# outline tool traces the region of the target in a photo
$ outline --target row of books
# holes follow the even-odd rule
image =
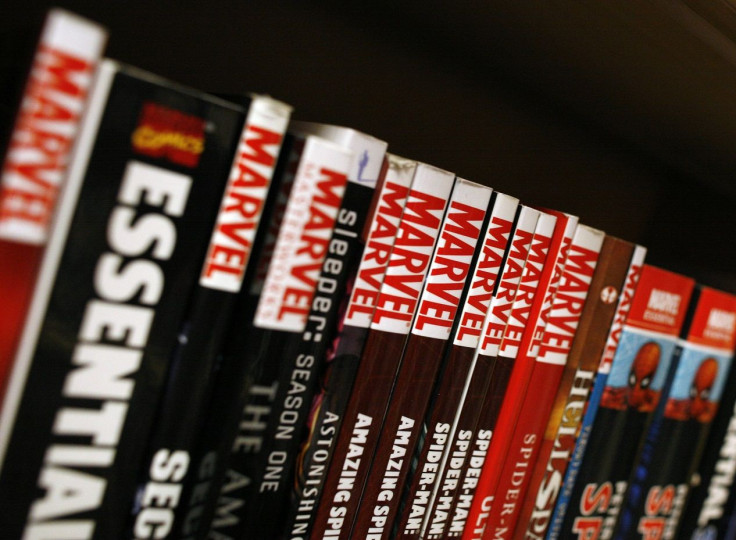
[[[732,538],[736,380],[731,362],[736,342],[736,296],[644,262],[647,249],[580,223],[576,215],[522,204],[518,199],[439,168],[388,153],[388,143],[353,129],[293,120],[291,107],[268,96],[214,97],[102,57],[107,31],[64,10],[52,10],[46,18],[28,77],[19,84],[17,115],[7,125],[0,193],[0,295],[5,299],[0,336],[0,530],[6,538],[426,538]]]

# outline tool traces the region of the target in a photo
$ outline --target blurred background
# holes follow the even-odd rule
[[[736,13],[727,1],[626,0],[621,2],[498,0],[442,2],[436,0],[356,3],[284,0],[192,3],[125,1],[60,0],[54,4],[38,1],[4,0],[0,13],[0,33],[11,35],[52,5],[62,6],[104,24],[111,32],[107,55],[182,83],[216,93],[262,92],[294,105],[296,118],[351,126],[388,141],[392,153],[424,161],[520,198],[526,204],[553,208],[579,215],[582,222],[649,248],[648,262],[689,274],[703,283],[736,292]]]

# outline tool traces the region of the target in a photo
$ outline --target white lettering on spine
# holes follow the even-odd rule
[[[58,411],[51,434],[58,438],[70,436],[87,438],[90,450],[103,447],[112,454],[119,440],[135,384],[133,379],[124,379],[138,369],[155,315],[155,306],[161,297],[163,274],[154,261],[134,260],[121,268],[117,256],[140,257],[149,250],[153,259],[166,260],[171,256],[177,239],[176,229],[171,217],[180,216],[186,204],[191,184],[190,177],[132,160],[127,166],[118,196],[118,206],[111,214],[108,226],[108,239],[112,253],[105,253],[99,259],[94,278],[95,291],[99,298],[91,299],[86,307],[73,356],[76,368],[67,375],[62,396],[70,400],[85,400],[77,406],[66,405]],[[32,503],[25,535],[42,539],[44,530],[56,527],[92,534],[94,522],[87,519],[73,520],[75,515],[95,509],[102,503],[107,483],[103,477],[76,469],[101,469],[110,465],[112,459],[100,459],[95,452],[87,453],[91,458],[86,464],[78,456],[68,462],[60,461],[56,443],[50,446],[45,463],[39,476],[38,484],[45,494]],[[133,220],[134,207],[141,203],[158,207],[160,213],[150,213]],[[90,404],[89,399],[99,400],[98,406]],[[85,537],[69,532],[70,538]]]

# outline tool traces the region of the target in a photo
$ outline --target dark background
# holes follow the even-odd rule
[[[627,0],[622,2],[498,0],[346,3],[287,0],[191,3],[124,1],[59,0],[58,4],[105,24],[111,32],[107,55],[203,90],[226,93],[265,92],[295,106],[295,118],[348,125],[387,140],[393,153],[431,163],[520,198],[526,204],[546,206],[579,215],[582,222],[649,247],[648,262],[693,275],[702,282],[736,292],[736,219],[732,211],[736,197],[736,47],[736,14],[726,1]],[[51,3],[5,0],[0,8],[0,31],[5,33],[29,21]]]

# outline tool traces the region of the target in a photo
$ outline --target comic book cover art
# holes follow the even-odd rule
[[[736,331],[736,297],[702,286],[696,290],[696,297],[691,304],[682,337],[678,342],[663,392],[662,401],[657,408],[647,429],[635,461],[629,481],[630,486],[614,536],[618,538],[674,538],[687,496],[690,476],[697,466],[700,452],[699,448],[703,446],[723,392],[730,366]]]
[[[652,412],[655,408],[662,389],[671,357],[675,344],[669,339],[630,331],[623,334],[611,370],[601,401],[601,407],[623,411],[629,409],[641,412]]]

